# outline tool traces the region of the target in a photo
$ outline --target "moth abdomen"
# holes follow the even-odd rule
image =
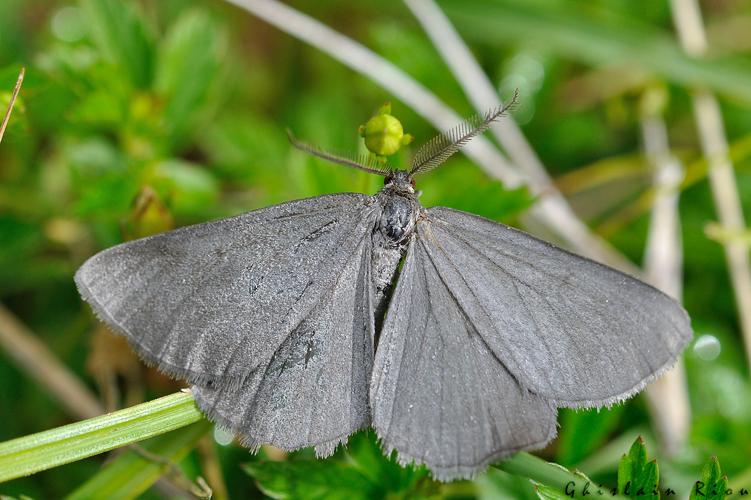
[[[380,330],[381,323],[386,310],[391,287],[395,279],[400,262],[405,255],[407,246],[414,231],[417,218],[421,210],[420,206],[413,193],[401,189],[403,182],[396,186],[392,179],[375,198],[381,205],[380,217],[372,232],[371,277],[374,288],[374,315],[376,331]]]

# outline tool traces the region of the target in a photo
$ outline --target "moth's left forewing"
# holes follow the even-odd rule
[[[653,287],[615,270],[563,250],[515,229],[463,212],[440,207],[427,210],[432,232],[438,244],[425,246],[440,275],[458,276],[450,286],[462,309],[494,354],[526,388],[562,406],[602,406],[630,397],[652,379],[673,365],[692,335],[689,318],[678,303]]]
[[[344,263],[353,253],[360,240],[371,234],[378,210],[373,198],[363,195],[343,193],[293,201],[253,211],[234,217],[186,227],[112,247],[88,259],[76,273],[75,280],[81,294],[103,321],[126,338],[142,358],[168,374],[198,384],[217,382],[236,384],[271,357],[284,340],[317,306],[322,295],[333,287]]]
[[[318,305],[306,319],[296,327],[268,361],[252,372],[242,385],[195,386],[193,390],[199,407],[213,420],[237,433],[244,444],[254,450],[266,442],[289,451],[314,445],[318,456],[329,456],[350,434],[370,424],[368,389],[373,360],[374,321],[373,314],[373,289],[370,277],[372,249],[370,231],[360,240],[355,250],[343,265],[333,287],[322,296]],[[373,214],[363,224],[374,225]]]
[[[320,454],[330,454],[337,443],[369,423],[368,390],[372,368],[374,331],[371,268],[372,233],[382,209],[375,199],[366,195],[341,193],[280,204],[226,219],[197,225],[127,243],[101,252],[87,261],[76,274],[76,282],[83,297],[91,304],[98,316],[128,340],[141,357],[172,376],[187,379],[194,387],[197,404],[208,416],[242,436],[251,447],[267,443],[290,449],[316,445]]]

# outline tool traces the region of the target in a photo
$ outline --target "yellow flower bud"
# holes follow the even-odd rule
[[[371,118],[363,125],[358,128],[359,133],[364,139],[367,149],[378,156],[387,156],[395,154],[402,146],[410,143],[413,139],[411,135],[404,133],[402,125],[399,120],[390,114],[391,110],[391,103],[386,103],[381,107],[376,115]]]

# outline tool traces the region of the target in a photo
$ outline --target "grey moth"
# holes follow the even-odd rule
[[[376,195],[345,193],[292,201],[226,219],[191,226],[115,246],[91,257],[75,274],[77,288],[101,320],[128,339],[141,358],[169,375],[189,381],[198,406],[210,419],[232,430],[253,451],[266,442],[287,450],[313,446],[320,457],[328,456],[355,431],[373,426],[386,454],[396,450],[399,462],[425,464],[439,481],[471,477],[498,459],[518,451],[541,448],[555,437],[557,407],[602,407],[630,397],[673,364],[692,335],[689,318],[678,302],[643,282],[507,226],[467,213],[443,207],[423,208],[416,197],[414,177],[436,167],[505,113],[504,107],[473,117],[418,148],[408,171],[396,170],[370,158],[338,156],[291,138],[293,145],[316,156],[383,176],[386,184]]]

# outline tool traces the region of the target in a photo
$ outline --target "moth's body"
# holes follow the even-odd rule
[[[384,188],[373,196],[345,192],[289,202],[226,219],[192,226],[116,246],[91,257],[75,275],[79,290],[100,318],[127,338],[141,357],[170,375],[188,380],[199,408],[211,419],[236,432],[251,450],[267,442],[288,450],[314,446],[319,456],[328,456],[356,430],[373,426],[387,455],[397,449],[400,463],[425,463],[439,480],[471,477],[497,459],[520,450],[541,448],[555,436],[557,407],[601,407],[628,398],[673,364],[692,335],[688,316],[674,300],[630,276],[565,251],[512,228],[465,212],[439,207],[421,208],[415,193],[413,176],[435,167],[504,112],[500,108],[430,141],[416,153],[410,172],[393,171],[376,163],[361,164],[294,141],[295,146],[324,158],[386,177]]]
[[[424,215],[424,210],[418,201],[414,188],[414,184],[405,172],[397,172],[393,178],[387,178],[384,188],[374,196],[376,203],[380,205],[380,215],[376,229],[373,233],[372,277],[375,288],[375,295],[374,299],[376,328],[378,331],[388,303],[388,295],[400,261],[405,255],[408,242],[414,231],[418,219]]]

